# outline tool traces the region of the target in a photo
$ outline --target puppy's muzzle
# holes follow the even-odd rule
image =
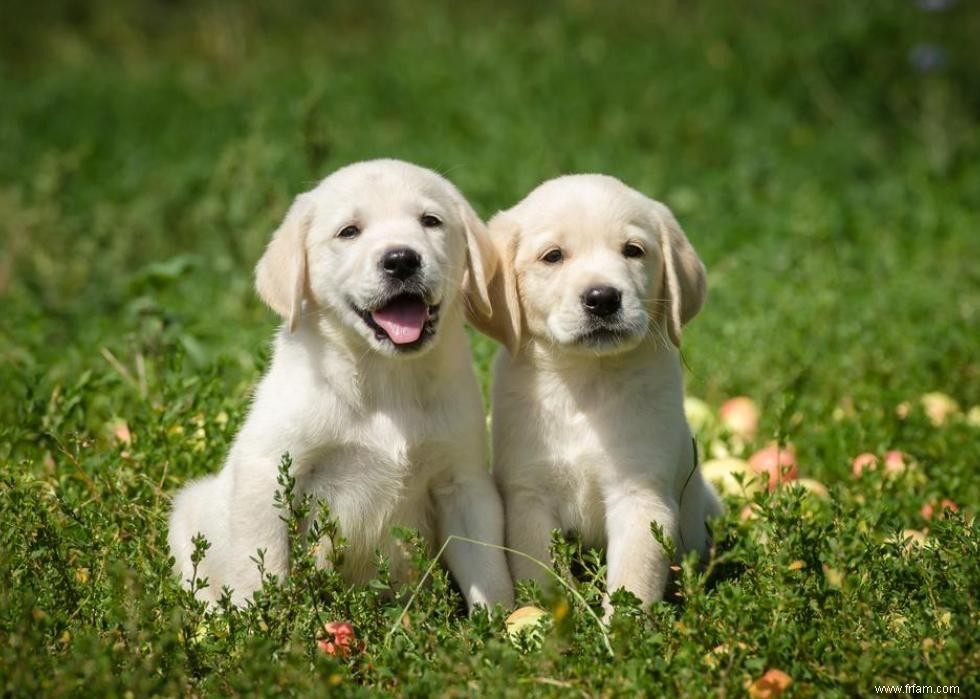
[[[625,321],[623,314],[622,293],[618,288],[608,285],[596,285],[588,288],[581,294],[580,301],[585,314],[585,329],[577,338],[578,343],[594,348],[612,347],[617,346],[626,339],[634,336],[638,330]]]
[[[605,319],[619,312],[622,304],[622,293],[614,287],[606,285],[589,287],[581,296],[582,305],[588,314],[597,318]]]
[[[378,297],[364,307],[351,304],[354,309],[372,331],[379,342],[388,343],[401,352],[412,351],[420,348],[435,336],[440,304],[431,302],[432,291],[422,276],[423,258],[417,251],[409,247],[397,247],[386,250],[379,258],[378,266],[382,274],[383,288]]]

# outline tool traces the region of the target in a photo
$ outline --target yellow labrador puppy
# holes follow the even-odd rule
[[[486,279],[496,262],[482,223],[454,185],[432,171],[396,160],[377,160],[345,166],[296,199],[256,268],[257,289],[262,299],[286,320],[275,339],[273,359],[221,472],[188,484],[175,498],[168,537],[179,574],[186,582],[191,576],[192,536],[201,531],[212,545],[197,574],[210,582],[199,597],[214,603],[227,585],[240,605],[262,584],[253,556],[262,548],[267,571],[281,577],[289,571],[287,529],[274,505],[279,457],[289,452],[299,495],[308,493],[327,502],[348,545],[341,573],[355,583],[374,575],[373,554],[379,549],[391,556],[394,578],[404,577],[406,564],[389,532],[393,524],[417,528],[433,550],[453,534],[500,545],[504,534],[502,506],[485,461],[485,420],[463,324],[464,290],[474,305],[489,313]],[[457,542],[447,548],[446,561],[469,605],[512,604],[513,591],[505,556],[499,551]]]
[[[504,499],[508,546],[547,562],[552,529],[578,532],[586,545],[606,548],[609,592],[625,587],[646,604],[663,597],[671,562],[651,533],[651,522],[659,523],[681,551],[707,552],[706,518],[720,511],[718,498],[697,469],[692,438],[683,410],[683,381],[678,349],[682,326],[700,310],[705,296],[705,269],[669,209],[611,177],[599,175],[572,175],[545,182],[514,207],[495,216],[488,226],[501,263],[490,284],[491,316],[475,305],[470,317],[477,327],[506,345],[495,365],[493,420],[494,473]],[[513,577],[546,580],[540,568],[520,556],[510,557]]]

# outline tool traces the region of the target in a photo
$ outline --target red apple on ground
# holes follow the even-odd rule
[[[783,671],[776,669],[769,669],[760,677],[753,682],[747,683],[746,688],[749,696],[753,699],[776,699],[782,695],[792,682],[791,677]]]
[[[868,452],[866,452],[854,457],[852,464],[852,470],[854,477],[860,477],[865,470],[875,470],[878,464],[878,460],[877,456]]]
[[[725,428],[734,435],[748,440],[753,439],[757,431],[760,414],[759,408],[752,399],[744,396],[728,399],[721,407],[719,411],[720,420]]]
[[[937,504],[931,503],[927,503],[922,506],[920,513],[924,519],[931,520],[936,512],[943,513],[947,510],[953,512],[957,512],[959,509],[958,505],[952,500],[948,498],[944,498]]]
[[[324,625],[325,638],[318,640],[318,645],[322,652],[329,655],[340,657],[346,657],[353,651],[363,650],[364,643],[357,640],[353,626],[348,622],[332,621]]]
[[[769,490],[773,492],[780,483],[791,481],[796,479],[798,475],[798,465],[796,460],[795,449],[791,444],[780,447],[777,443],[773,443],[758,451],[749,458],[749,466],[758,474],[767,473],[769,477]]]
[[[117,443],[127,446],[130,446],[132,442],[132,436],[129,428],[125,420],[118,419],[108,423],[113,437]]]
[[[740,520],[744,522],[757,518],[757,514],[755,505],[750,504],[746,504],[740,511]]]
[[[884,458],[885,472],[888,474],[897,474],[903,472],[907,466],[905,455],[900,450],[891,450],[886,453]]]

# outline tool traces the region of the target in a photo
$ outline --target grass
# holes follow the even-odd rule
[[[567,0],[534,7],[516,2],[417,5],[409,2],[260,5],[256,3],[28,3],[6,9],[0,41],[0,692],[13,695],[311,694],[315,692],[480,695],[636,694],[739,695],[770,667],[789,674],[791,696],[871,696],[875,684],[958,685],[962,696],[980,695],[978,640],[980,434],[963,414],[937,428],[918,406],[921,393],[943,390],[965,409],[980,404],[977,316],[980,299],[980,78],[975,70],[980,14],[967,2],[933,13],[909,3],[638,3]],[[511,204],[541,180],[572,170],[611,173],[672,206],[709,268],[709,302],[683,338],[689,392],[716,407],[730,395],[749,394],[763,407],[760,435],[749,449],[776,438],[795,444],[803,474],[830,487],[827,500],[788,489],[754,496],[756,518],[739,518],[746,498],[730,497],[728,515],[716,525],[718,583],[686,564],[677,574],[682,603],[656,603],[647,615],[625,598],[608,634],[616,659],[605,660],[602,632],[574,596],[523,588],[519,597],[552,610],[552,622],[511,642],[499,617],[459,615],[459,597],[438,567],[403,619],[386,575],[367,588],[348,589],[334,573],[309,564],[309,542],[294,536],[295,574],[284,588],[268,588],[253,609],[208,615],[172,578],[165,539],[168,498],[184,481],[218,469],[266,361],[275,320],[252,293],[251,268],[292,196],[343,163],[384,154],[445,171],[486,215]],[[602,557],[558,539],[557,567],[587,603],[599,605]],[[850,475],[854,454],[901,449],[915,465],[897,477]],[[328,620],[351,620],[364,647],[345,658],[323,654],[315,640]],[[486,385],[493,343],[473,336],[475,360]],[[946,496],[960,511],[925,521],[919,508]],[[899,543],[905,529],[928,530],[925,547]],[[431,561],[407,533],[420,578]],[[945,52],[935,69],[919,60],[925,45]],[[284,517],[294,520],[306,505],[289,500],[283,482]]]

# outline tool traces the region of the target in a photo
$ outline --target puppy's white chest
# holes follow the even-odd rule
[[[426,537],[430,534],[429,508],[430,487],[445,460],[431,448],[430,433],[410,419],[394,419],[386,412],[380,411],[350,422],[350,431],[342,442],[326,446],[310,460],[304,485],[307,491],[328,503],[333,517],[337,518],[344,535],[352,545],[345,569],[356,579],[370,575],[370,557],[376,548],[386,549],[390,527],[395,524],[417,529]]]
[[[598,546],[605,543],[605,490],[604,483],[609,477],[609,454],[594,440],[594,436],[586,429],[579,431],[573,437],[574,425],[569,425],[570,430],[566,431],[564,447],[555,454],[547,481],[555,484],[554,500],[563,529],[579,532],[584,543],[589,546]]]
[[[523,449],[514,445],[506,451],[514,460],[507,476],[530,486],[557,517],[563,530],[577,532],[587,546],[602,546],[605,539],[605,483],[611,471],[610,455],[587,416],[564,405],[553,405],[539,414],[533,422],[538,426],[531,444],[525,444]]]
[[[510,439],[499,440],[501,433],[495,434],[495,443],[500,449],[497,463],[503,471],[502,480],[517,487],[533,490],[556,516],[563,530],[578,532],[587,546],[605,545],[607,527],[607,504],[628,484],[649,483],[655,474],[649,462],[659,438],[658,415],[643,415],[637,404],[635,387],[614,381],[587,381],[589,377],[565,376],[559,381],[547,376],[534,376],[536,401],[522,396],[514,405],[513,415],[500,415]],[[529,431],[524,425],[534,425]]]
[[[433,440],[430,428],[413,413],[398,414],[385,410],[380,410],[351,420],[342,440],[326,448],[312,466],[324,480],[331,480],[335,488],[351,486],[360,478],[385,485],[390,496],[406,496],[415,489],[408,486],[423,484],[432,475],[434,456],[430,447]]]
[[[379,411],[365,418],[359,430],[361,437],[360,446],[371,453],[380,461],[399,472],[410,473],[413,469],[413,461],[416,469],[422,466],[418,462],[422,446],[428,439],[425,426],[412,415],[404,416],[399,420],[394,419],[390,413]]]

